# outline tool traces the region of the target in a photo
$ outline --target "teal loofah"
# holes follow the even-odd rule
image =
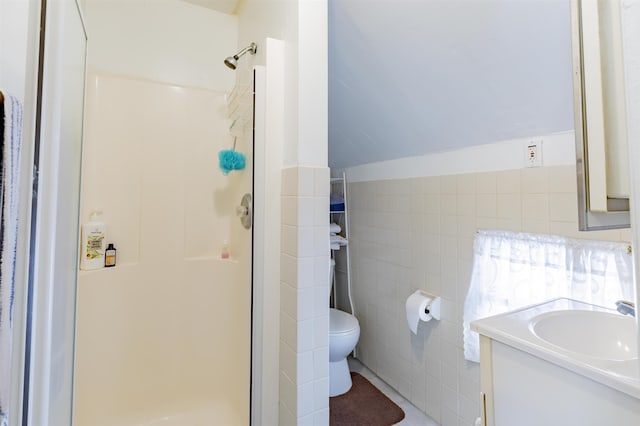
[[[224,175],[228,175],[230,171],[237,170],[243,170],[246,165],[245,155],[234,150],[223,150],[219,152],[219,166],[221,170]]]

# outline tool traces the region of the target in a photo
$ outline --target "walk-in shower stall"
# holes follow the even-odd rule
[[[252,400],[260,391],[252,388],[252,317],[255,298],[252,292],[254,252],[254,140],[264,141],[259,121],[264,115],[265,102],[256,105],[255,98],[264,99],[265,67],[254,67],[251,55],[235,54],[234,71],[225,66],[224,58],[238,51],[238,18],[184,2],[105,2],[86,0],[84,14],[73,0],[59,3],[47,10],[51,34],[43,54],[43,130],[53,132],[46,123],[60,123],[58,137],[42,145],[42,186],[34,205],[33,278],[33,330],[47,330],[29,335],[35,365],[51,368],[51,377],[34,377],[24,384],[32,424],[90,426],[169,425],[250,424]],[[117,248],[116,267],[83,270],[78,248],[81,227],[97,209],[106,227],[106,241]],[[73,93],[73,104],[63,102],[54,114],[49,106],[57,94]],[[243,161],[230,169],[223,166],[221,153],[232,153]],[[66,49],[61,63],[46,62],[58,49]],[[54,81],[76,81],[71,92],[50,82]],[[49,277],[45,246],[55,263]],[[50,300],[49,312],[41,303]],[[259,44],[252,43],[254,55]]]
[[[78,283],[74,402],[74,426],[156,425],[217,424],[241,425],[250,423],[252,262],[252,232],[254,88],[249,55],[236,59],[236,71],[226,68],[221,54],[210,68],[201,70],[234,82],[231,86],[214,82],[207,87],[184,79],[159,79],[155,69],[145,75],[114,73],[91,65],[87,76],[81,215],[87,221],[93,209],[99,209],[108,228],[107,240],[117,247],[117,267],[79,272]],[[193,19],[195,13],[216,13],[189,5],[177,7],[173,12]],[[223,154],[233,153],[244,162],[230,169],[222,167]],[[209,28],[211,38],[200,45],[213,44],[222,37]],[[211,19],[232,20],[232,16],[216,16]],[[208,56],[212,52],[193,52]],[[234,44],[228,53],[238,50]]]

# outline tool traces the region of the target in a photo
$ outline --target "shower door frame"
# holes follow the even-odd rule
[[[84,17],[76,0],[63,0],[53,1],[41,0],[39,26],[30,28],[39,38],[39,44],[35,116],[35,136],[33,142],[33,175],[30,220],[29,266],[25,320],[21,408],[21,426],[38,425],[56,425],[71,422],[73,383],[73,351],[75,336],[75,305],[77,278],[80,185],[82,136],[87,49],[87,34]],[[71,88],[81,94],[82,107],[73,109],[64,101],[69,93],[68,83],[82,86]],[[83,78],[78,81],[68,77],[70,66],[81,66]],[[77,193],[59,185],[70,182],[68,177],[77,177]],[[65,169],[59,165],[70,157],[79,161],[73,169]],[[69,28],[65,19],[73,19],[72,26],[81,31],[72,35],[62,29]],[[77,42],[82,42],[82,51],[68,51]],[[65,234],[65,226],[76,229]],[[64,202],[72,199],[71,208]],[[78,144],[80,151],[72,151]],[[73,276],[73,283],[66,281]]]
[[[250,425],[255,426],[260,424],[260,412],[262,408],[262,394],[260,390],[262,386],[263,360],[261,349],[263,345],[262,321],[265,305],[260,302],[264,300],[263,285],[262,280],[264,276],[256,272],[262,270],[264,266],[264,188],[259,187],[265,183],[263,179],[256,181],[256,174],[263,176],[265,165],[263,161],[264,155],[258,156],[257,146],[261,154],[264,154],[264,67],[253,67],[253,121],[252,138],[253,168],[252,183],[253,205],[252,232],[251,311],[251,355],[250,378]]]
[[[278,424],[279,408],[280,278],[281,180],[284,131],[283,121],[284,111],[283,97],[284,89],[284,43],[280,40],[267,38],[262,45],[266,58],[266,66],[254,66],[254,167],[253,182],[254,204],[252,284],[251,421],[252,426],[268,426]]]

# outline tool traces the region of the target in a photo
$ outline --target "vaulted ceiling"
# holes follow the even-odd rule
[[[573,129],[573,118],[569,0],[329,0],[329,166],[338,168],[373,162],[444,151],[516,138],[541,135]]]

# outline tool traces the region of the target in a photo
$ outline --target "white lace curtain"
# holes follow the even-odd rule
[[[592,304],[613,308],[616,301],[621,299],[632,300],[634,296],[632,257],[629,251],[629,245],[625,243],[573,239],[559,236],[483,230],[476,235],[474,246],[474,262],[470,288],[465,300],[463,319],[465,359],[479,363],[479,335],[470,330],[469,324],[474,320],[491,316],[555,298],[566,297]]]

